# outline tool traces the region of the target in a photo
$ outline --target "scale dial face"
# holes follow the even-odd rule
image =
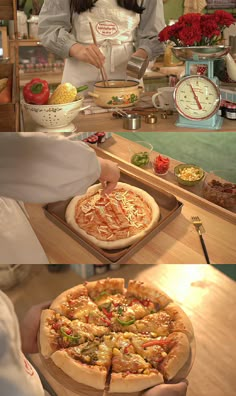
[[[219,109],[220,105],[220,91],[218,87],[212,80],[207,77],[198,75],[190,75],[192,76],[187,76],[180,80],[176,86],[174,92],[174,99],[176,108],[179,113],[184,117],[191,120],[196,120],[196,121],[208,119],[209,118],[216,114]]]

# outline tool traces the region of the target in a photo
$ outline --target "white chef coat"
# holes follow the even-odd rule
[[[44,396],[45,394],[41,382],[37,373],[33,367],[23,354],[21,350],[21,342],[18,321],[12,304],[8,297],[0,290],[0,313],[1,311],[0,320],[0,392],[1,396]]]
[[[76,195],[85,193],[88,187],[100,177],[100,166],[95,153],[88,145],[79,141],[72,141],[54,134],[34,133],[7,133],[1,132],[0,137],[0,259],[0,264],[47,264],[48,260],[39,242],[36,237],[22,206],[16,200],[33,203],[48,203],[67,199]]]
[[[99,6],[93,7],[91,11],[87,11],[80,14],[74,13],[72,16],[72,33],[79,44],[88,45],[93,43],[89,22],[91,22],[95,33],[98,46],[106,58],[104,66],[109,79],[126,79],[126,69],[128,61],[134,51],[135,33],[137,27],[140,21],[140,15],[134,12],[118,6],[116,0],[99,0]],[[67,58],[65,64],[62,82],[66,82],[70,81],[73,85],[78,86],[87,84],[91,86],[96,81],[102,80],[99,69],[87,63],[79,61],[74,58]]]

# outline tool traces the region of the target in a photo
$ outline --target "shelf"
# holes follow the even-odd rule
[[[42,44],[39,39],[18,39],[14,40],[10,39],[9,42],[11,46],[12,43],[20,47],[33,46],[42,46]]]
[[[34,78],[40,78],[45,80],[50,84],[60,84],[62,79],[62,72],[58,72],[58,73],[51,71],[53,72],[45,72],[43,73],[39,71],[39,72],[28,73],[24,73],[20,74],[20,87],[24,87],[23,86]]]

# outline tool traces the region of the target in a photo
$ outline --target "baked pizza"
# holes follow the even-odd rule
[[[102,187],[100,183],[90,187],[85,195],[81,196],[77,196],[72,199],[66,209],[65,217],[68,224],[82,236],[97,246],[101,248],[110,250],[123,248],[131,245],[141,239],[157,224],[160,217],[160,210],[158,205],[152,196],[143,190],[128,184],[119,182],[117,186],[110,195],[102,195]]]
[[[104,389],[109,385],[109,391],[116,393],[130,393],[140,391],[173,379],[189,360],[192,342],[194,334],[190,320],[181,308],[173,302],[169,296],[157,288],[139,281],[130,280],[126,290],[123,278],[108,278],[93,282],[86,282],[62,293],[54,300],[49,309],[43,311],[41,317],[39,340],[41,353],[44,359],[49,359],[68,376],[78,382],[100,390]]]

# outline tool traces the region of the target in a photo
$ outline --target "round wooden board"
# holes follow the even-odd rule
[[[107,391],[100,390],[87,386],[76,381],[71,378],[66,374],[58,367],[54,363],[50,358],[46,360],[40,353],[40,357],[43,365],[50,375],[68,390],[71,391],[79,396],[107,396],[105,395],[114,396],[127,396],[127,394],[121,393],[111,393]],[[196,351],[196,344],[194,339],[191,344],[190,356],[188,360],[178,373],[174,379],[168,383],[176,383],[183,379],[187,377],[191,370],[194,362]],[[129,396],[141,396],[141,392],[137,392],[135,393],[129,393]],[[91,383],[92,381],[92,375],[91,377]]]

